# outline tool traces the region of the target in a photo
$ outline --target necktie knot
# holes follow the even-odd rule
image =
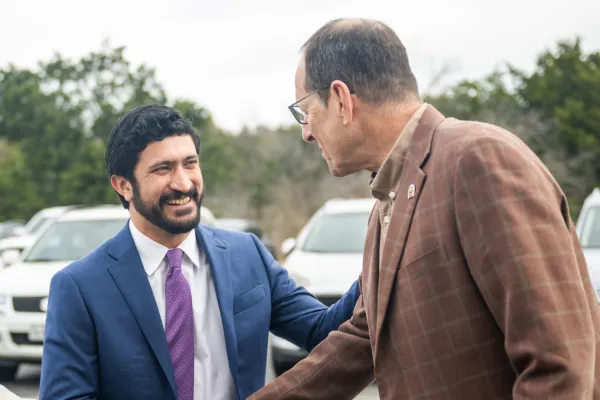
[[[167,254],[167,258],[168,264],[170,269],[180,269],[182,263],[183,253],[182,249],[178,248],[176,248],[168,250]]]

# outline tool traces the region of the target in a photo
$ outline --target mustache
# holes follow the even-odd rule
[[[193,188],[186,192],[174,191],[170,193],[162,195],[159,200],[161,204],[163,204],[167,202],[167,201],[176,200],[186,197],[190,197],[194,201],[198,202],[199,198],[199,194],[197,188]]]

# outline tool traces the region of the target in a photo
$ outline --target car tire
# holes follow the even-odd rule
[[[18,370],[19,365],[17,364],[12,364],[10,365],[0,365],[0,382],[7,382],[14,381],[15,378]]]

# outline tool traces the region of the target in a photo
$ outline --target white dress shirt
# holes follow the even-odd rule
[[[182,273],[190,286],[192,298],[195,335],[194,346],[194,400],[228,400],[235,399],[235,388],[229,367],[222,323],[211,271],[204,253],[200,251],[196,239],[195,231],[193,229],[188,236],[178,247],[183,250]],[[166,309],[165,300],[165,283],[168,267],[166,256],[168,248],[152,240],[140,232],[130,220],[129,226],[135,244],[139,253],[151,287],[160,315],[164,330]]]

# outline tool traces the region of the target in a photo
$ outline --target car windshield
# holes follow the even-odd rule
[[[24,261],[29,262],[52,261],[71,261],[76,260],[85,256],[94,250],[103,243],[118,233],[124,226],[127,219],[118,219],[81,220],[63,221],[58,221],[54,223],[46,230],[43,233],[32,247]]]
[[[324,214],[317,218],[309,229],[305,241],[301,247],[302,251],[311,252],[344,253],[358,253],[363,252],[368,223],[369,212],[355,212],[351,213],[346,213]]]
[[[594,207],[590,207],[585,214],[581,231],[580,241],[583,248],[600,248],[600,206],[596,206]]]

